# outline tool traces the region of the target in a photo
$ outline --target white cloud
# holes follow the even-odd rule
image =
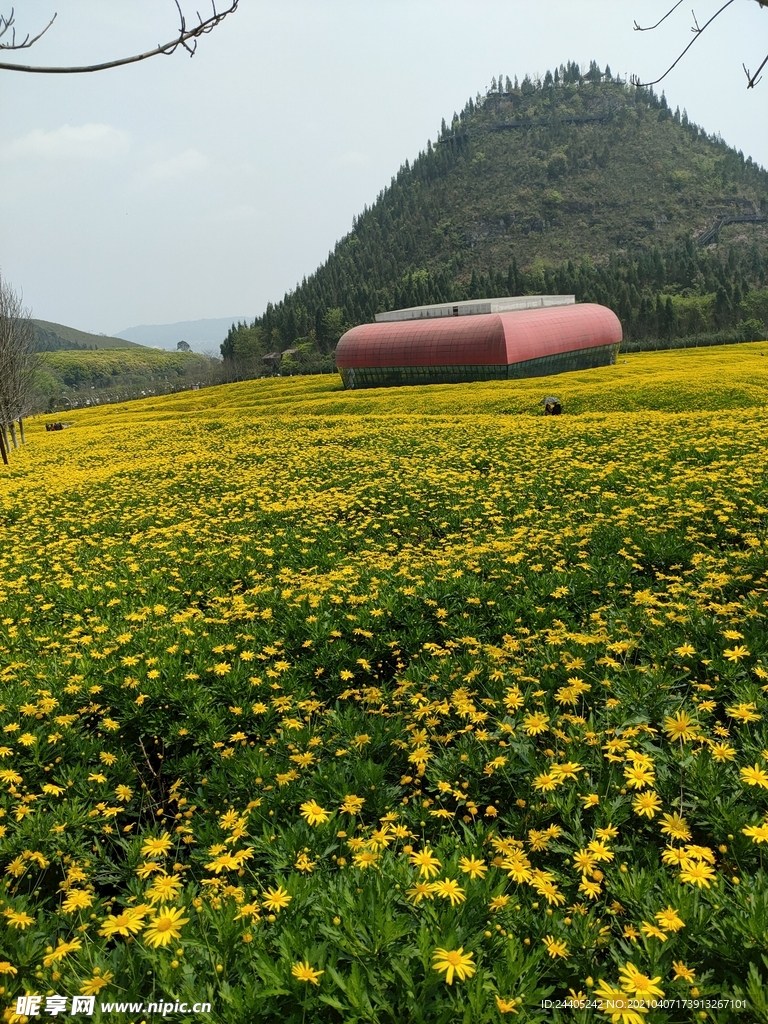
[[[83,160],[114,160],[126,154],[130,147],[130,138],[129,134],[110,125],[98,123],[90,123],[79,126],[64,125],[52,131],[36,129],[12,141],[0,151],[6,160],[41,160],[60,161]]]
[[[140,173],[140,178],[146,182],[154,182],[174,180],[192,173],[205,169],[209,163],[208,158],[198,150],[190,148],[174,156],[152,163]]]

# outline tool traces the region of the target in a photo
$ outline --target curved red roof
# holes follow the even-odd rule
[[[354,327],[342,336],[335,351],[337,368],[507,365],[551,355],[619,343],[623,339],[619,318],[608,307],[586,303],[576,305],[501,313],[367,324]]]

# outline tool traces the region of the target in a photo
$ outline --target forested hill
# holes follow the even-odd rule
[[[575,292],[580,300],[603,301],[620,313],[627,335],[666,330],[723,329],[743,317],[742,302],[749,290],[765,286],[768,269],[768,172],[697,126],[654,91],[631,87],[594,65],[584,78],[573,62],[538,81],[494,80],[491,89],[442,125],[437,142],[405,164],[313,275],[252,323],[232,329],[221,350],[226,357],[297,348],[330,352],[344,329],[388,308],[496,294]]]
[[[33,320],[35,350],[39,352],[52,352],[66,350],[91,350],[137,348],[141,347],[129,341],[117,338],[85,332],[56,323],[40,320]]]

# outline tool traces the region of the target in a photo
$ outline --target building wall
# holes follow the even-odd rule
[[[419,385],[434,383],[463,383],[492,380],[521,379],[531,377],[545,376],[615,364],[619,348],[618,344],[600,346],[540,357],[512,364],[461,365],[394,367],[385,366],[352,368],[339,368],[344,386],[348,390],[373,387]]]

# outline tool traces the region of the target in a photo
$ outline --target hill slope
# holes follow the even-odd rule
[[[47,352],[66,350],[101,349],[121,349],[142,347],[127,340],[84,332],[67,326],[42,320],[33,320],[36,351]]]
[[[150,394],[162,394],[218,381],[220,365],[199,354],[182,352],[169,352],[126,343],[126,348],[96,351],[63,350],[45,352],[37,378],[37,409],[51,411],[137,398]]]
[[[573,63],[538,82],[506,83],[467,105],[412,164],[408,162],[314,274],[252,324],[231,332],[222,349],[224,357],[286,347],[306,337],[328,352],[348,325],[369,320],[381,309],[492,294],[564,291],[611,304],[621,316],[628,334],[669,331],[690,309],[667,309],[666,298],[711,298],[689,318],[698,329],[722,329],[744,318],[740,306],[748,289],[766,285],[768,226],[768,173],[718,139],[709,136],[650,90],[633,89],[594,66],[585,80]],[[728,256],[728,244],[735,243],[736,256]],[[714,302],[721,287],[717,316]]]

